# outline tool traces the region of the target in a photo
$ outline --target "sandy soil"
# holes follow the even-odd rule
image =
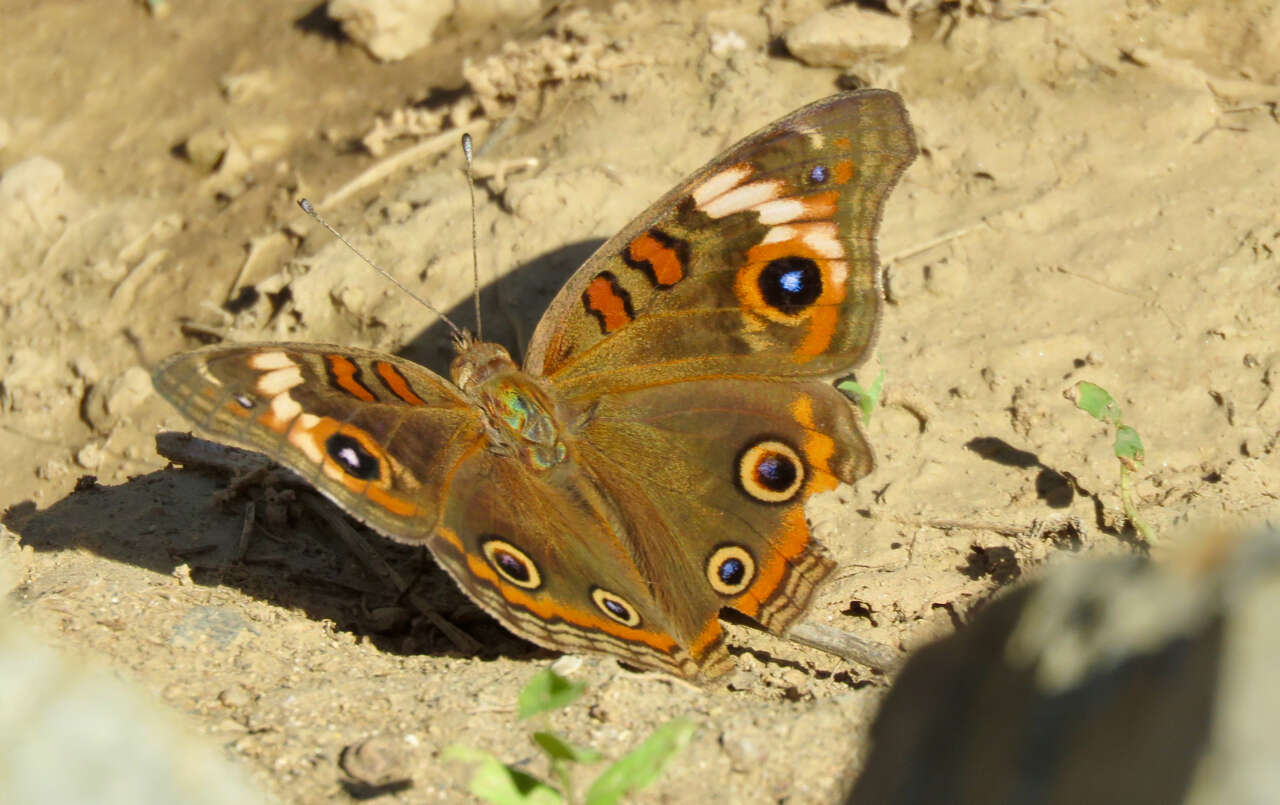
[[[450,147],[336,201],[337,191],[381,162],[357,144],[380,114],[474,98],[478,80],[526,70],[541,35],[582,48],[581,77],[540,85],[526,75],[517,105],[490,94],[474,122],[486,167],[478,215],[485,304],[498,339],[521,345],[552,294],[588,251],[690,170],[747,131],[837,88],[838,70],[808,68],[787,57],[773,37],[818,3],[733,3],[728,0],[565,7],[512,31],[444,29],[429,53],[381,66],[339,36],[313,2],[181,1],[161,20],[134,6],[10,2],[0,99],[0,378],[0,470],[6,526],[21,540],[12,599],[24,619],[64,650],[101,659],[187,716],[284,802],[346,801],[341,749],[375,735],[404,746],[412,786],[387,798],[408,802],[465,800],[466,768],[439,756],[457,740],[542,771],[512,713],[522,682],[552,659],[488,621],[427,559],[369,537],[446,615],[485,645],[462,655],[281,492],[250,490],[270,516],[237,560],[245,496],[216,496],[226,479],[171,467],[154,454],[154,432],[185,427],[145,382],[153,361],[202,341],[296,338],[402,351],[439,370],[449,356],[441,326],[305,220],[293,199],[332,200],[327,215],[373,257],[465,323],[470,321],[470,228],[458,154]],[[1104,427],[1075,410],[1061,392],[1082,378],[1109,387],[1147,443],[1148,463],[1136,487],[1142,511],[1160,536],[1157,558],[1184,533],[1275,518],[1280,487],[1280,212],[1280,11],[1274,3],[1075,1],[1031,15],[920,14],[907,50],[852,72],[905,96],[923,152],[890,202],[881,236],[890,296],[873,372],[886,369],[888,405],[871,422],[877,472],[813,506],[813,522],[842,565],[816,605],[815,619],[905,648],[961,626],[997,589],[1065,553],[1146,551],[1119,514],[1117,468]],[[703,691],[587,658],[574,675],[591,685],[584,702],[553,720],[567,736],[616,756],[665,719],[688,714],[702,725],[693,743],[642,801],[831,802],[850,783],[885,678],[740,626],[729,626],[741,670]],[[231,143],[219,171],[202,162],[206,143]]]

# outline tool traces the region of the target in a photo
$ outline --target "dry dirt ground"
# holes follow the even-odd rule
[[[0,430],[1,480],[14,612],[64,652],[101,662],[163,699],[283,802],[350,801],[338,760],[342,748],[375,735],[404,747],[411,784],[388,801],[465,801],[466,768],[440,753],[460,741],[543,772],[512,710],[517,691],[554,657],[515,638],[477,611],[429,560],[369,536],[435,606],[484,645],[462,654],[357,563],[317,520],[258,489],[218,497],[226,478],[167,466],[153,451],[156,431],[186,426],[146,383],[148,367],[169,353],[210,340],[299,339],[401,351],[439,370],[448,357],[447,332],[300,215],[293,200],[307,194],[368,254],[465,323],[471,321],[469,205],[453,143],[350,193],[342,189],[415,141],[392,141],[378,157],[358,144],[379,117],[409,106],[470,112],[485,163],[479,197],[479,254],[488,277],[482,297],[499,337],[518,347],[563,279],[589,251],[685,174],[755,127],[837,89],[839,70],[804,66],[786,55],[775,35],[818,3],[722,1],[559,4],[543,18],[506,30],[444,28],[428,53],[380,65],[339,35],[314,3],[178,0],[158,19],[142,5],[8,2],[0,107]],[[876,473],[814,505],[811,520],[842,566],[816,602],[815,619],[905,649],[962,625],[998,589],[1065,553],[1146,551],[1119,513],[1118,475],[1105,428],[1074,409],[1062,392],[1081,378],[1109,387],[1146,442],[1148,462],[1135,487],[1142,511],[1158,534],[1157,558],[1184,533],[1275,518],[1280,482],[1280,170],[1280,7],[1260,0],[1082,0],[921,10],[906,50],[852,70],[853,77],[904,95],[922,151],[889,203],[881,235],[889,303],[867,380],[884,367],[887,405],[871,421]],[[886,680],[852,664],[731,625],[740,671],[702,691],[587,657],[574,676],[590,685],[584,701],[553,719],[564,735],[616,756],[673,715],[698,721],[698,735],[641,802],[832,802],[850,783]],[[570,45],[577,67],[561,81],[537,70],[550,44]],[[263,520],[238,557],[245,502],[256,495]]]

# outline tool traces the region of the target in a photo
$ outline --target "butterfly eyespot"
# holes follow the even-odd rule
[[[636,627],[640,625],[641,620],[635,608],[620,597],[601,588],[596,587],[591,590],[592,599],[600,610],[614,621],[629,627]]]
[[[507,541],[494,537],[483,540],[482,551],[489,563],[503,579],[523,589],[533,590],[539,588],[542,583],[541,575],[536,565],[528,555]]]
[[[830,175],[829,169],[824,165],[816,165],[809,171],[808,178],[811,183],[816,184],[823,184],[829,179]]]
[[[800,492],[805,480],[805,465],[796,450],[784,442],[774,439],[764,439],[747,446],[738,456],[736,470],[736,477],[739,488],[754,500],[766,503],[783,503],[792,500]]]
[[[345,473],[359,480],[372,480],[381,476],[381,461],[373,455],[354,437],[341,433],[336,433],[328,438],[325,444],[327,454]]]
[[[821,296],[823,289],[822,272],[816,262],[810,258],[791,256],[776,259],[768,263],[760,272],[757,280],[762,299],[770,306],[789,316],[796,315],[810,306]]]
[[[737,595],[746,590],[754,580],[756,567],[754,558],[744,547],[737,545],[725,545],[716,549],[707,560],[706,567],[707,578],[713,590],[722,595]]]
[[[254,400],[246,395],[240,394],[233,397],[234,401],[243,408],[247,410],[251,410],[254,408],[255,404]]]

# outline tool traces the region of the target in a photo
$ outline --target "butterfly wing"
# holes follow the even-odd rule
[[[864,358],[877,326],[880,294],[874,237],[886,197],[917,151],[901,98],[885,90],[842,94],[812,104],[750,136],[686,180],[600,248],[565,285],[534,332],[524,367],[580,394],[631,384],[637,375],[660,376],[663,381],[734,374],[778,377],[827,376],[850,369]]]
[[[261,344],[211,347],[170,357],[159,365],[152,378],[157,391],[210,437],[266,454],[301,476],[348,512],[387,535],[405,542],[425,543],[437,523],[457,465],[484,441],[484,427],[476,409],[450,384],[417,364],[379,353],[313,344]]]
[[[736,608],[781,634],[808,609],[814,590],[834,566],[805,523],[804,504],[810,495],[853,481],[871,471],[871,452],[848,403],[825,379],[855,367],[870,349],[879,315],[880,294],[874,237],[886,196],[917,151],[904,107],[896,94],[874,91],[843,94],[811,105],[747,138],[671,192],[597,252],[566,285],[535,332],[525,369],[547,377],[568,406],[587,411],[574,433],[583,465],[622,514],[634,552],[664,585],[679,585],[666,597],[696,625],[688,630],[707,642],[720,606]]]
[[[423,543],[474,601],[514,632],[538,644],[563,651],[605,651],[634,665],[694,679],[705,669],[727,669],[729,660],[719,640],[699,642],[691,631],[706,625],[694,615],[707,606],[661,608],[614,509],[572,457],[548,472],[533,472],[522,460],[493,451],[476,408],[453,386],[418,365],[377,353],[321,345],[265,344],[209,348],[169,358],[154,372],[157,390],[211,437],[266,454],[291,469],[354,516],[383,533],[406,542]]]
[[[765,384],[748,380],[721,378],[640,389],[604,398],[580,434],[584,463],[600,471],[601,484],[628,516],[638,553],[661,566],[656,577],[685,585],[678,597],[681,602],[697,602],[699,623],[714,621],[722,607],[737,609],[775,633],[783,633],[807,610],[814,590],[835,566],[823,547],[812,539],[803,508],[808,497],[868,473],[872,456],[857,428],[850,405],[829,384],[812,381]]]
[[[434,555],[472,599],[512,631],[544,647],[571,652],[591,651],[608,653],[636,667],[662,671],[693,680],[718,675],[732,666],[721,639],[721,630],[714,613],[721,607],[708,590],[690,598],[678,594],[682,578],[665,575],[671,564],[637,549],[632,538],[631,517],[660,515],[652,506],[642,511],[620,508],[574,449],[565,461],[544,472],[533,472],[520,460],[481,450],[466,459],[456,473],[456,488],[468,492],[449,496],[441,525],[430,543]]]

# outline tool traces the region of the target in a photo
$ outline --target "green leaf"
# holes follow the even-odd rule
[[[1073,393],[1068,394],[1078,407],[1098,420],[1119,426],[1121,422],[1121,410],[1112,396],[1102,387],[1087,381],[1079,381],[1073,388]]]
[[[1132,427],[1121,425],[1117,429],[1114,445],[1114,452],[1118,459],[1129,464],[1131,468],[1135,468],[1145,460],[1145,450],[1139,435]]]
[[[585,689],[585,684],[575,683],[547,669],[536,673],[529,681],[518,697],[518,718],[524,719],[539,713],[566,707],[581,696]]]
[[[846,380],[837,384],[837,388],[851,398],[861,411],[863,424],[868,424],[874,410],[879,404],[882,398],[883,383],[886,376],[886,371],[882,368],[870,388],[866,389],[854,380]]]
[[[448,746],[443,754],[445,758],[476,764],[472,774],[469,789],[472,794],[496,805],[561,805],[563,799],[558,791],[532,775],[503,764],[492,754],[457,744]]]
[[[655,781],[671,757],[687,745],[697,727],[689,719],[677,718],[659,727],[640,745],[611,765],[591,785],[586,797],[586,805],[611,805],[626,794],[640,789]]]
[[[577,747],[569,743],[555,733],[539,731],[533,733],[532,738],[533,742],[554,761],[561,761],[579,763],[595,763],[602,759],[601,753],[593,749]]]

